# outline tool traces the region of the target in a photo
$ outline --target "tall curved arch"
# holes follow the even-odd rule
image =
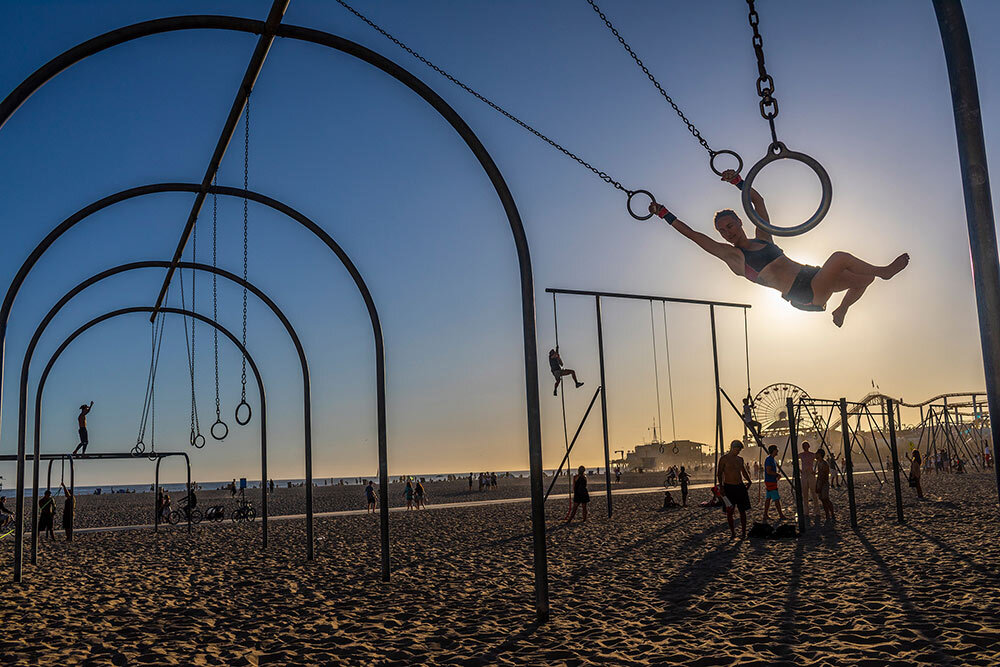
[[[353,280],[366,306],[373,333],[375,352],[376,407],[380,488],[380,532],[382,581],[388,581],[390,574],[389,535],[389,504],[388,491],[386,382],[384,338],[376,305],[369,289],[360,272],[347,253],[319,224],[289,205],[260,193],[224,186],[211,186],[209,193],[249,199],[277,211],[310,231],[338,258]],[[127,189],[98,200],[82,208],[59,223],[33,250],[20,268],[9,288],[0,311],[0,386],[2,386],[3,344],[4,333],[14,299],[33,267],[44,253],[64,234],[96,213],[115,204],[148,195],[174,192],[197,193],[201,186],[193,183],[157,183]],[[313,541],[312,536],[311,501],[312,489],[307,485],[307,526],[311,554]],[[308,462],[306,476],[311,479],[311,457]],[[168,261],[164,268],[171,266]]]
[[[162,312],[183,315],[197,319],[213,327],[233,342],[244,356],[251,368],[258,386],[259,398],[261,409],[260,419],[262,458],[262,475],[266,475],[266,396],[262,379],[258,367],[246,348],[232,332],[210,318],[186,309],[161,306],[158,310]],[[14,582],[20,582],[22,578],[23,560],[24,475],[25,450],[22,442],[18,449],[18,475],[15,505],[14,572]],[[40,386],[44,383],[55,362],[66,348],[78,337],[91,328],[105,321],[124,315],[138,313],[153,313],[157,309],[147,306],[138,306],[114,310],[94,318],[72,332],[58,347],[47,364],[40,379]],[[266,534],[266,484],[262,484],[262,529]]]
[[[208,272],[245,287],[267,305],[283,325],[295,348],[299,360],[303,384],[304,455],[306,459],[306,482],[311,482],[312,433],[310,372],[305,352],[297,333],[286,316],[272,299],[255,285],[232,273],[220,268],[198,263],[182,262],[178,266],[184,269],[192,269]],[[94,275],[78,284],[57,301],[40,322],[30,340],[22,362],[19,398],[18,450],[23,449],[26,429],[21,417],[26,416],[27,390],[31,362],[38,343],[48,326],[65,305],[77,295],[89,287],[115,275],[135,270],[150,268],[167,268],[171,263],[166,261],[142,261],[117,266]],[[45,384],[44,377],[36,389],[34,407],[34,445],[33,490],[37,492],[39,471],[41,410],[42,396]],[[312,560],[314,552],[313,513],[311,503],[307,503],[306,522],[307,559]],[[33,530],[31,548],[31,563],[37,562],[37,535]],[[32,525],[36,525],[38,508],[37,501],[32,501]],[[262,510],[266,515],[266,498]],[[267,546],[265,530],[263,547]],[[388,544],[383,544],[382,549],[388,549]]]
[[[275,36],[310,42],[348,54],[368,63],[401,82],[432,106],[455,130],[477,158],[496,191],[509,222],[518,259],[521,295],[530,478],[536,612],[540,620],[548,619],[549,607],[543,488],[540,413],[533,283],[529,248],[521,219],[509,188],[494,161],[477,136],[453,108],[420,79],[391,60],[359,44],[329,33],[299,26],[278,25]],[[37,90],[60,72],[85,58],[117,45],[151,35],[190,29],[217,29],[261,34],[267,25],[263,21],[227,16],[194,15],[163,18],[122,27],[95,37],[60,54],[34,72],[0,103],[0,127]],[[10,306],[6,298],[0,309],[0,352],[3,347]],[[379,471],[383,488],[387,487],[387,470]],[[2,394],[2,358],[0,358],[0,394]]]

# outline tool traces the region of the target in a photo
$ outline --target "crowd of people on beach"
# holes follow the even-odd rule
[[[498,482],[498,478],[496,473],[482,472],[478,474],[478,492],[489,491],[497,488]],[[468,478],[468,485],[470,493],[473,490],[474,480],[477,477],[470,471]]]

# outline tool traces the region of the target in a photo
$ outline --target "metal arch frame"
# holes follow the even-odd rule
[[[38,343],[47,327],[66,304],[87,288],[108,278],[134,270],[149,268],[164,268],[171,265],[168,261],[141,261],[117,266],[94,275],[75,286],[62,297],[56,303],[41,320],[28,344],[22,363],[19,405],[18,442],[18,452],[23,451],[26,437],[26,426],[22,417],[26,419],[28,381],[31,362]],[[281,322],[292,341],[299,359],[303,382],[304,454],[308,461],[312,457],[311,398],[310,373],[304,349],[293,326],[278,306],[257,286],[223,269],[199,263],[183,262],[177,265],[181,268],[199,270],[215,274],[245,287],[266,304]],[[35,392],[34,413],[33,481],[32,526],[37,522],[37,498],[39,466],[42,395],[50,366],[48,364]],[[306,513],[307,559],[313,559],[313,516],[311,504],[308,504]],[[35,563],[37,559],[37,535],[32,532],[31,562]],[[263,549],[267,546],[266,529],[263,533]],[[261,513],[266,514],[266,495]],[[262,461],[262,470],[266,470],[266,461]]]
[[[329,33],[298,26],[278,25],[274,35],[310,42],[337,50],[366,62],[401,82],[432,106],[456,131],[476,157],[494,188],[508,218],[518,259],[524,356],[527,428],[529,456],[536,615],[541,622],[549,618],[549,600],[542,467],[540,401],[533,280],[529,248],[524,228],[512,195],[499,169],[478,137],[456,111],[427,85],[407,70],[381,55],[356,43]],[[163,18],[127,26],[99,35],[60,54],[31,74],[0,103],[0,128],[32,94],[58,73],[83,59],[113,46],[146,36],[187,29],[220,29],[260,34],[269,29],[266,22],[236,17],[199,15]],[[0,351],[1,356],[13,297],[25,276],[19,271],[0,309]],[[380,495],[387,501],[388,474],[385,466],[380,466]],[[384,422],[380,427],[380,450],[384,450]],[[2,393],[2,359],[0,355],[0,388]],[[385,364],[379,354],[377,364]],[[383,502],[383,511],[387,511],[387,502]]]
[[[269,207],[297,222],[315,235],[335,254],[354,281],[366,305],[373,332],[376,361],[376,390],[379,470],[387,470],[387,429],[386,384],[384,341],[377,309],[368,287],[354,263],[339,244],[320,226],[305,215],[280,201],[256,192],[221,186],[211,186],[209,192],[226,196],[243,197]],[[14,298],[36,262],[63,234],[90,216],[114,204],[145,195],[172,192],[198,193],[201,187],[197,184],[173,183],[159,183],[127,189],[101,199],[81,209],[64,220],[38,244],[20,269],[9,289],[0,316],[0,346],[3,341],[3,333]],[[380,539],[382,546],[382,581],[388,581],[390,569],[389,549],[388,476],[380,474]],[[311,532],[311,504],[312,488],[307,484],[307,532]],[[306,478],[312,479],[311,455],[307,461]],[[0,347],[0,365],[3,360],[3,349]]]
[[[266,396],[263,382],[258,368],[253,358],[235,335],[227,329],[207,316],[185,309],[161,306],[159,312],[177,314],[195,318],[211,326],[231,340],[244,356],[251,368],[258,386],[260,406],[260,420],[262,456],[262,479],[266,478]],[[23,518],[24,497],[23,470],[25,463],[25,452],[23,445],[19,447],[17,463],[19,474],[15,511],[14,564],[14,582],[18,583],[22,581],[23,549]],[[114,310],[94,318],[75,330],[59,345],[46,366],[39,381],[39,387],[43,385],[55,362],[66,348],[78,337],[91,328],[107,320],[127,314],[157,312],[155,308],[148,306],[136,306]],[[266,501],[267,485],[262,483],[262,534],[266,537]]]
[[[372,295],[359,271],[342,247],[317,223],[287,204],[257,192],[222,186],[211,186],[208,192],[233,197],[244,197],[279,212],[303,226],[321,240],[336,256],[352,278],[366,306],[373,332],[376,367],[376,402],[379,468],[387,471],[387,427],[386,382],[384,341],[379,316]],[[66,232],[92,215],[112,205],[145,195],[173,192],[198,193],[201,186],[193,183],[158,183],[127,189],[101,199],[79,210],[64,220],[39,243],[22,265],[10,288],[0,313],[0,346],[3,341],[3,333],[13,301],[22,284],[39,258]],[[390,575],[388,474],[380,473],[380,541],[382,546],[381,575],[383,581],[388,581]],[[312,486],[307,484],[307,532],[312,532]],[[306,478],[312,480],[311,456],[307,460]],[[3,361],[3,348],[0,347],[0,365]],[[0,386],[2,386],[2,369],[0,369]],[[313,540],[309,539],[311,552]]]

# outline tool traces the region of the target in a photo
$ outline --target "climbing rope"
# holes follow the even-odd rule
[[[566,457],[568,492],[572,499],[572,477],[569,473],[572,468],[569,456],[569,447],[568,428],[564,387],[565,383],[560,382],[560,395],[561,401],[565,448],[567,452]],[[556,299],[556,293],[552,292],[555,341],[557,352],[559,347],[558,318]]]
[[[673,442],[677,439],[676,433],[675,414],[673,393],[672,386],[672,379],[671,358],[669,344],[669,338],[667,325],[666,308],[666,302],[661,302],[662,308],[664,334],[667,369],[668,385],[668,397],[669,401]]]
[[[660,426],[661,432],[660,442],[662,452],[662,427],[663,423],[662,419],[661,406],[660,387],[658,371],[658,366],[657,351],[653,310],[653,301],[649,299],[651,330],[651,337],[654,366],[655,392],[656,396],[657,422]]]

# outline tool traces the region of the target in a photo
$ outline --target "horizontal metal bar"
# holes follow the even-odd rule
[[[654,301],[673,303],[726,307],[748,309],[753,306],[747,304],[707,300],[649,295],[570,289],[546,288],[546,293],[587,296]]]
[[[137,454],[133,454],[129,452],[122,452],[120,453],[96,453],[72,455],[68,454],[40,453],[39,458],[44,461],[68,459],[72,458],[73,461],[88,460],[117,460],[142,459],[165,458],[171,456],[186,456],[185,452],[150,452]],[[19,457],[15,454],[5,454],[0,456],[0,461],[17,461]]]

